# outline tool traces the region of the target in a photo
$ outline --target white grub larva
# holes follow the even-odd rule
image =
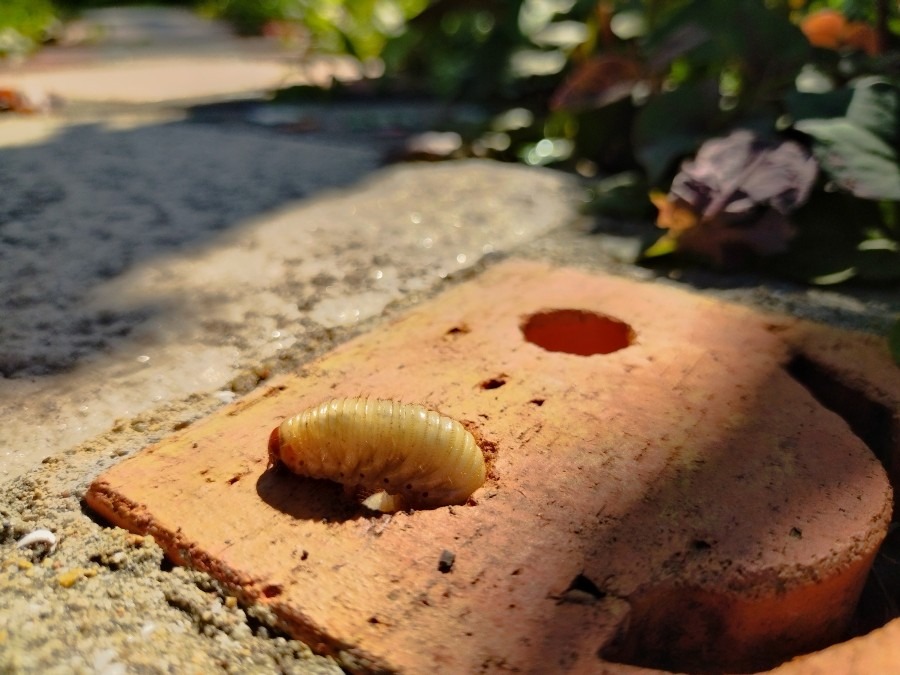
[[[343,484],[348,492],[386,493],[391,496],[379,510],[390,511],[406,507],[422,509],[465,503],[471,494],[484,483],[486,472],[484,457],[474,437],[459,422],[418,405],[368,398],[336,398],[307,409],[286,420],[272,431],[269,441],[269,465],[283,464],[294,473],[312,478],[329,479]]]
[[[52,532],[46,529],[37,529],[27,534],[16,542],[16,548],[34,547],[38,546],[43,547],[46,552],[52,554],[55,550],[57,543],[57,538]]]

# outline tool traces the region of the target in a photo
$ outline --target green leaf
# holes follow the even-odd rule
[[[635,220],[649,220],[653,218],[655,210],[648,196],[648,187],[644,178],[639,172],[628,171],[604,178],[594,184],[590,192],[590,198],[584,207],[587,212],[614,219]]]
[[[711,133],[719,116],[718,103],[718,82],[708,80],[703,82],[686,84],[673,91],[657,96],[647,103],[637,116],[634,129],[635,152],[638,160],[646,170],[651,185],[661,185],[678,160],[693,153],[697,148]]]
[[[597,163],[602,173],[616,173],[627,167],[633,167],[635,163],[634,152],[631,135],[627,132],[633,128],[638,111],[630,99],[624,99],[596,109],[583,111],[574,116],[576,127],[572,137],[580,154],[591,159]]]
[[[769,264],[773,271],[802,281],[816,283],[835,283],[855,276],[858,259],[857,247],[865,238],[864,228],[878,224],[882,221],[877,203],[859,199],[845,193],[814,192],[807,203],[792,215],[792,220],[797,228],[797,233],[791,244],[788,252],[770,259]]]
[[[894,243],[883,240],[885,246],[873,247],[865,246],[869,244],[874,244],[883,242],[863,242],[858,248],[855,258],[855,268],[860,279],[876,283],[888,283],[900,281],[900,251]]]
[[[847,119],[856,125],[868,131],[889,143],[895,143],[900,129],[900,91],[893,85],[879,78],[869,77],[861,80],[856,86],[846,114]]]
[[[764,85],[778,86],[791,81],[805,61],[810,50],[809,43],[798,28],[783,15],[767,8],[761,0],[696,0],[678,5],[646,40],[646,47],[650,63],[661,70],[676,59],[685,58],[693,68],[706,73],[721,71],[725,64],[740,64],[740,69],[748,79],[747,85],[754,89]]]
[[[641,259],[647,259],[658,258],[673,254],[677,248],[677,241],[667,234],[658,239],[642,252]]]
[[[822,93],[809,93],[793,90],[787,93],[784,100],[786,109],[791,118],[796,121],[808,119],[825,119],[843,117],[846,113],[853,96],[853,89],[842,88]]]
[[[900,166],[896,142],[900,120],[900,92],[892,85],[876,78],[868,78],[859,83],[855,89],[845,116],[826,119],[804,119],[795,124],[796,129],[814,138],[813,152],[822,167],[840,187],[861,198],[876,200],[900,200]]]
[[[861,198],[875,200],[900,200],[900,170],[897,153],[893,147],[871,132],[854,124],[847,117],[828,120],[808,120],[797,123],[796,129],[815,138],[813,152],[820,165],[840,187]]]

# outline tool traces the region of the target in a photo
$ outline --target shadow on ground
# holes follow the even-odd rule
[[[41,375],[68,370],[152,317],[156,308],[147,306],[120,311],[90,308],[89,297],[94,287],[117,277],[138,264],[151,265],[154,259],[205,245],[256,216],[326,189],[353,183],[376,166],[376,153],[363,147],[354,148],[251,129],[176,122],[118,130],[99,123],[67,127],[42,144],[0,149],[0,294],[0,374],[8,378]]]

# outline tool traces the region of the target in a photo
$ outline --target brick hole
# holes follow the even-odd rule
[[[480,387],[485,390],[498,389],[506,384],[506,380],[504,375],[500,375],[500,376],[492,378],[487,379],[480,383]]]
[[[446,331],[446,335],[450,335],[451,336],[456,335],[467,334],[471,330],[468,325],[463,323],[457,326],[455,326]]]
[[[785,367],[786,372],[809,392],[819,403],[844,419],[854,434],[864,442],[885,468],[894,493],[894,511],[888,535],[879,550],[863,589],[853,622],[852,635],[861,635],[875,629],[900,616],[900,525],[900,504],[898,500],[898,486],[900,482],[900,420],[895,420],[892,411],[885,405],[871,399],[863,392],[841,381],[824,366],[802,354],[796,354]]]
[[[606,597],[607,593],[601,589],[588,577],[583,574],[578,574],[573,579],[565,591],[561,594],[557,600],[558,604],[568,603],[577,604],[590,604]]]
[[[635,334],[632,328],[626,323],[615,318],[585,310],[569,309],[558,309],[539,312],[527,317],[520,327],[526,340],[548,351],[587,356],[612,353],[629,346],[634,342]]]
[[[798,353],[784,366],[785,372],[801,385],[823,406],[840,416],[886,469],[894,494],[895,511],[890,529],[876,556],[851,622],[850,630],[837,643],[865,634],[900,616],[900,516],[897,493],[900,482],[900,422],[889,407],[868,396],[865,391],[843,381],[825,365]],[[720,663],[711,663],[705,652],[715,645],[715,622],[708,620],[718,609],[714,600],[698,594],[693,598],[678,588],[657,588],[642,597],[628,598],[631,608],[630,621],[616,640],[599,651],[597,656],[611,662],[680,672],[713,673],[727,669]],[[679,631],[672,630],[677,623],[683,627],[680,633],[702,635],[707,631],[711,637],[700,648],[676,653],[669,649]],[[748,664],[739,670],[767,670],[808,650],[766,655],[760,651],[758,663]],[[693,553],[702,554],[715,546],[716,542],[696,538],[688,545]],[[693,615],[669,615],[658,608],[685,606],[694,603]],[[803,537],[802,530],[793,526],[789,536]],[[831,645],[821,644],[816,649],[824,649]],[[702,613],[695,610],[709,604]]]
[[[270,584],[263,587],[262,592],[263,596],[267,598],[272,598],[280,596],[282,594],[283,590],[281,586],[276,584]]]

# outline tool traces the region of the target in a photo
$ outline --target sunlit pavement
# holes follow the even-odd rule
[[[18,88],[35,96],[55,96],[65,102],[156,103],[160,102],[218,100],[236,96],[263,93],[274,88],[302,82],[321,81],[332,74],[353,78],[355,69],[349,61],[304,58],[303,46],[287,44],[272,38],[236,38],[226,25],[196,16],[184,10],[173,8],[132,7],[94,10],[67,28],[61,44],[49,46],[29,58],[0,65],[0,87]]]
[[[49,455],[63,452],[115,426],[196,395],[207,404],[230,400],[251,386],[261,369],[298,359],[378,319],[390,304],[435,290],[451,276],[574,220],[577,209],[575,182],[565,174],[483,162],[381,169],[383,145],[373,134],[341,131],[371,123],[371,110],[343,110],[349,123],[317,133],[275,133],[271,124],[200,116],[196,104],[251,98],[280,85],[309,66],[273,42],[237,40],[217,24],[168,10],[110,10],[89,15],[103,39],[73,47],[55,47],[0,75],[0,86],[39,87],[62,102],[49,112],[27,115],[6,113],[0,121],[0,172],[4,187],[0,210],[0,413],[6,421],[0,437],[1,478],[13,478]],[[332,111],[319,107],[315,115],[327,123]]]

